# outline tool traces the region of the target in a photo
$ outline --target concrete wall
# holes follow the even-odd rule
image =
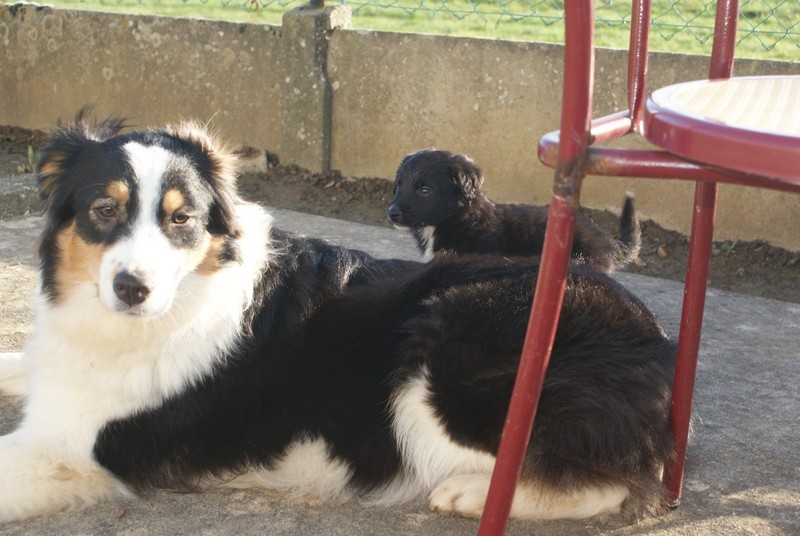
[[[331,167],[347,175],[391,178],[404,153],[432,146],[470,154],[485,169],[489,194],[498,201],[547,203],[553,173],[536,160],[536,144],[542,133],[557,128],[561,87],[562,46],[536,43],[350,30],[341,7],[326,11],[302,10],[286,14],[283,27],[20,7],[0,6],[0,39],[4,48],[0,63],[0,123],[39,129],[71,116],[85,102],[96,102],[98,114],[116,113],[132,117],[137,124],[156,124],[190,117],[209,122],[229,140],[278,152],[282,161],[316,169]],[[776,245],[800,252],[800,196],[734,186],[722,185],[716,239],[765,239]],[[618,211],[625,189],[636,193],[640,214],[670,228],[688,232],[693,185],[681,182],[592,177],[583,184],[582,204]],[[625,58],[621,51],[597,51],[596,114],[611,112],[625,106]],[[651,87],[704,76],[707,62],[703,57],[669,54],[651,55]],[[800,73],[798,63],[739,60],[736,74]]]
[[[128,16],[80,11],[2,5],[0,9],[0,39],[3,49],[0,59],[0,124],[34,128],[51,127],[58,119],[69,120],[85,103],[95,103],[98,116],[117,114],[127,116],[136,125],[160,124],[186,118],[209,121],[233,143],[250,143],[279,149],[282,69],[281,29],[277,27],[142,16]]]

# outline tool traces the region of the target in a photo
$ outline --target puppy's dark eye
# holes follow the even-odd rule
[[[418,188],[416,192],[418,196],[422,197],[426,197],[430,195],[432,193],[432,189],[431,188],[426,186],[421,186],[423,187]]]
[[[112,219],[116,217],[117,211],[116,207],[108,205],[103,205],[105,206],[101,206],[94,208],[95,212],[101,217],[105,219]]]
[[[184,225],[189,221],[190,217],[188,214],[178,213],[174,213],[171,218],[171,223],[178,225]]]

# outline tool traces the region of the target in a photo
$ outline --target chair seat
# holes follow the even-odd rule
[[[644,125],[644,136],[651,143],[669,152],[700,163],[800,184],[800,76],[760,76],[696,81],[673,85],[654,91],[645,106]]]

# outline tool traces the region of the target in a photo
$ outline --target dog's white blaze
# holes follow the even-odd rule
[[[407,471],[423,484],[426,489],[431,489],[445,479],[456,474],[489,473],[493,470],[495,459],[493,455],[459,445],[451,440],[439,420],[434,414],[429,402],[429,384],[427,367],[422,367],[420,374],[413,378],[395,394],[393,402],[395,416],[393,426]]]
[[[101,302],[112,311],[129,311],[144,315],[160,315],[171,307],[180,280],[195,267],[191,259],[191,251],[173,247],[161,229],[160,223],[157,219],[162,196],[163,178],[174,155],[160,147],[145,147],[132,141],[124,146],[138,182],[137,190],[139,209],[136,220],[132,223],[130,235],[114,244],[103,255],[100,271],[99,291]],[[121,272],[127,272],[139,278],[151,292],[143,303],[131,308],[117,297],[113,289],[114,277]]]
[[[154,215],[160,201],[163,183],[162,179],[170,163],[177,156],[163,148],[155,146],[144,146],[136,142],[131,142],[124,145],[123,149],[127,152],[128,158],[138,182],[139,190],[139,199],[141,203],[141,214],[148,212]]]
[[[290,495],[321,499],[334,499],[338,501],[348,500],[352,495],[352,490],[348,490],[348,483],[352,472],[346,464],[331,457],[326,442],[321,439],[301,439],[292,444],[286,451],[281,460],[269,468],[254,469],[244,474],[239,475],[224,483],[225,487],[244,488],[260,488],[283,489]]]

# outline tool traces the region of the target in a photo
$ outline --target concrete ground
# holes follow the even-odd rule
[[[580,521],[538,522],[511,522],[506,534],[579,535],[721,535],[726,534],[783,535],[800,534],[800,403],[798,345],[800,338],[800,305],[709,290],[695,401],[696,424],[688,456],[683,503],[675,510],[659,518],[633,523],[613,517]],[[354,502],[341,505],[291,503],[276,492],[213,490],[205,493],[183,494],[161,491],[133,499],[96,506],[84,511],[0,525],[0,535],[62,535],[67,534],[137,536],[160,535],[333,535],[414,534],[435,535],[476,534],[478,521],[445,517],[429,511],[423,499],[394,508],[367,506]],[[31,310],[30,299],[35,283],[33,247],[41,221],[38,217],[12,215],[24,211],[25,202],[11,197],[16,209],[0,208],[0,337],[0,352],[20,351],[30,331]],[[275,209],[276,225],[367,250],[379,256],[417,258],[410,238],[390,230]],[[654,308],[669,332],[676,335],[682,295],[682,285],[669,281],[621,273],[617,277]],[[9,432],[19,417],[18,406],[12,399],[0,397],[0,433]],[[0,203],[7,207],[5,193],[0,191]]]

